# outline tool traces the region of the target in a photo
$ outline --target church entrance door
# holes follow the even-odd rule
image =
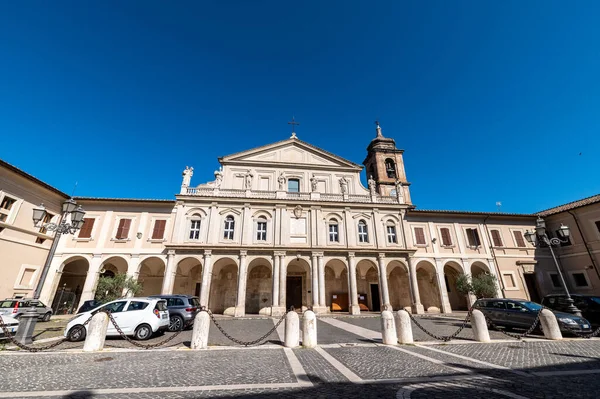
[[[378,284],[370,284],[371,297],[372,307],[371,311],[378,312],[380,311],[380,305],[379,288]]]
[[[286,309],[293,305],[296,310],[300,310],[302,307],[302,276],[288,276],[286,282]]]

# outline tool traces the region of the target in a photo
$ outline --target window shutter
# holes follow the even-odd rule
[[[121,219],[117,230],[116,238],[119,239],[126,239],[128,236],[131,223],[131,219]]]
[[[154,227],[152,235],[152,239],[163,239],[164,237],[164,232],[166,224],[166,220],[156,220],[154,224]]]
[[[441,231],[442,240],[442,244],[445,246],[451,246],[452,244],[452,242],[450,232],[448,228],[443,228],[439,231]]]
[[[502,247],[502,242],[499,230],[491,230],[492,239],[493,241],[493,245],[497,247]]]
[[[472,229],[473,233],[476,245],[476,246],[480,246],[481,244],[481,242],[479,237],[478,230],[476,229]]]
[[[424,232],[423,228],[417,227],[415,229],[416,244],[421,245],[425,245],[426,243]]]
[[[481,245],[477,230],[475,229],[470,228],[466,230],[469,246],[474,247],[479,246]]]
[[[91,238],[91,235],[95,220],[94,218],[84,218],[84,223],[80,230],[78,237],[81,238]]]
[[[516,243],[518,247],[526,247],[525,241],[521,231],[515,231],[513,232],[515,239]]]

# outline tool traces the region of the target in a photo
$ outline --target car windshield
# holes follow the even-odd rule
[[[14,308],[16,303],[16,301],[4,301],[0,302],[0,308]]]
[[[533,302],[525,301],[520,301],[519,303],[523,305],[529,309],[529,310],[538,311],[541,309],[542,309],[542,305]]]
[[[600,304],[600,297],[590,297],[590,299],[594,302],[598,304]]]

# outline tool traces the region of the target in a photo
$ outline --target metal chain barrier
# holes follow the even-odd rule
[[[536,328],[538,326],[541,313],[544,308],[543,306],[538,312],[535,319],[533,323],[529,329],[523,333],[517,334],[519,333],[510,333],[504,329],[501,329],[496,326],[488,316],[484,312],[484,316],[488,324],[488,326],[501,333],[507,336],[515,339],[520,340],[524,337],[530,335]]]
[[[109,319],[121,337],[127,341],[135,346],[145,349],[150,349],[158,347],[164,345],[172,340],[184,331],[184,329],[176,332],[164,340],[157,343],[149,344],[143,344],[132,339],[127,336],[118,325],[113,317],[111,312],[105,311],[108,315]]]
[[[237,344],[247,346],[245,347],[255,345],[262,342],[276,330],[286,317],[287,313],[284,313],[272,329],[262,336],[255,340],[251,341],[243,341],[236,338],[228,334],[218,322],[211,311],[203,307],[201,310],[207,312],[210,317],[212,321],[222,334],[227,338]],[[293,311],[293,307],[292,307],[290,311]]]
[[[31,352],[38,352],[51,349],[63,343],[69,339],[67,338],[62,338],[51,344],[44,346],[31,346],[23,344],[16,340],[5,324],[1,316],[0,317],[0,326],[4,333],[4,337],[9,339],[14,345],[24,350]],[[93,316],[90,316],[83,324],[75,328],[81,329],[85,327],[91,320]]]
[[[469,309],[468,313],[461,326],[457,330],[456,332],[451,335],[445,336],[439,336],[430,332],[422,326],[412,314],[412,313],[408,312],[409,316],[416,326],[426,334],[435,339],[440,341],[447,342],[457,337],[462,331],[466,326],[470,320],[472,309]]]

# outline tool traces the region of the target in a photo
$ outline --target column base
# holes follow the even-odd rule
[[[350,315],[360,315],[360,306],[358,305],[352,305],[349,310]]]
[[[413,304],[411,307],[412,313],[415,314],[424,314],[425,312],[423,305],[419,303],[420,304]]]
[[[393,312],[393,308],[391,304],[385,304],[381,307],[381,311],[388,311]]]
[[[323,306],[313,306],[313,312],[318,315],[328,314],[329,312],[329,307]]]
[[[245,305],[244,307],[240,306],[236,306],[235,308],[234,317],[244,317],[245,315]]]
[[[271,316],[276,317],[280,317],[287,313],[285,307],[276,306],[271,308]]]

